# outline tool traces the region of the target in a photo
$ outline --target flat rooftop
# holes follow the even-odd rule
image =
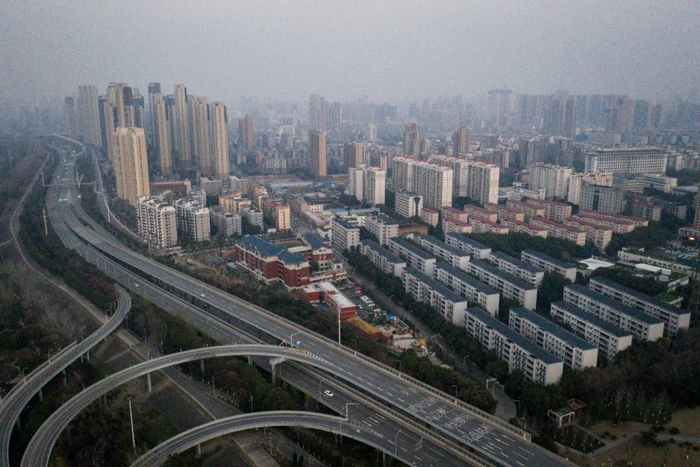
[[[562,301],[552,302],[552,307],[557,307],[579,318],[588,323],[605,331],[609,334],[618,338],[622,337],[631,336],[631,333],[624,331],[618,327],[611,324],[601,319],[596,316],[581,309],[570,303]]]
[[[440,283],[412,267],[408,267],[404,269],[404,274],[410,275],[431,288],[449,300],[455,303],[466,302],[466,299]]]
[[[492,256],[509,263],[517,267],[527,271],[531,273],[539,273],[543,271],[532,265],[502,252],[492,252],[491,255]]]
[[[406,240],[402,238],[398,237],[393,237],[388,240],[388,242],[395,242],[398,246],[407,250],[413,254],[422,258],[426,260],[435,259],[435,257],[417,247]]]
[[[590,282],[596,282],[637,298],[652,305],[660,307],[669,313],[677,316],[690,314],[690,312],[669,304],[655,297],[647,295],[638,291],[625,286],[603,277],[593,277]]]
[[[495,267],[481,260],[474,259],[469,264],[476,266],[476,267],[494,275],[511,284],[523,290],[536,290],[536,288],[530,284],[526,283],[522,280],[510,274],[506,273]]]
[[[548,262],[558,267],[565,269],[574,269],[577,267],[574,265],[557,259],[538,251],[530,249],[522,250],[521,254],[527,254],[538,258],[546,262]]]
[[[581,348],[585,350],[595,349],[597,347],[563,328],[542,316],[528,309],[520,307],[520,308],[510,308],[510,315],[515,314],[529,321],[540,328],[549,333],[575,347]]]
[[[444,262],[440,262],[435,266],[439,269],[443,270],[450,275],[471,286],[480,292],[489,295],[494,295],[499,293],[499,292],[478,280],[470,276],[463,271]]]
[[[367,239],[360,242],[360,243],[367,246],[374,251],[385,258],[390,262],[396,264],[406,264],[406,262],[385,248],[380,245],[376,242],[372,240]]]
[[[448,233],[444,235],[447,237],[452,237],[459,241],[468,245],[473,249],[482,250],[492,250],[488,246],[474,240],[461,234],[455,233]]]
[[[531,341],[507,326],[499,320],[480,308],[476,307],[467,309],[467,314],[471,315],[475,318],[484,323],[509,340],[538,359],[547,364],[552,364],[562,362],[562,360],[543,350]]]
[[[566,291],[567,288],[587,297],[590,300],[600,303],[613,309],[624,315],[634,318],[651,325],[664,322],[647,314],[626,305],[611,298],[596,292],[586,287],[584,287],[578,284],[572,284],[564,287]]]

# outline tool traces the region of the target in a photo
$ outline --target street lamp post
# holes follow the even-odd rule
[[[135,436],[133,417],[132,404],[131,402],[133,398],[133,396],[129,397],[128,398],[129,410],[130,418],[131,430],[132,444],[134,451],[136,453]]]
[[[401,429],[396,433],[395,440],[395,457],[397,457],[398,453],[398,436],[402,431]]]

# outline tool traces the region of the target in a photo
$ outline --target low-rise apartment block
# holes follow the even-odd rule
[[[532,265],[506,254],[502,252],[493,252],[490,256],[489,260],[501,270],[518,278],[536,287],[540,286],[544,277],[544,270],[539,269]]]
[[[443,242],[432,236],[428,235],[414,234],[412,239],[431,255],[442,258],[450,265],[465,270],[468,262],[470,261],[470,256],[459,249]]]
[[[535,217],[530,219],[531,224],[548,229],[549,233],[549,237],[559,238],[573,242],[581,246],[585,245],[586,241],[586,232],[583,230],[556,222],[540,217]]]
[[[491,248],[466,236],[454,233],[445,234],[445,243],[451,246],[455,247],[468,254],[473,259],[487,259],[491,253]]]
[[[537,300],[537,289],[533,286],[512,275],[508,274],[489,264],[480,260],[473,260],[468,263],[468,268],[467,272],[482,282],[500,291],[505,298],[516,300],[522,305],[529,309],[535,309]]]
[[[605,219],[613,221],[623,221],[632,222],[635,227],[644,227],[648,226],[649,222],[648,220],[642,218],[606,212],[599,211],[588,209],[581,209],[579,214],[600,219]]]
[[[594,291],[619,301],[628,306],[636,309],[646,314],[659,319],[665,323],[666,332],[670,335],[674,335],[681,329],[688,329],[690,325],[691,312],[687,311],[669,304],[657,298],[642,293],[602,277],[595,277],[590,280],[589,284],[589,288]]]
[[[385,215],[379,214],[380,215],[366,217],[365,224],[368,231],[377,237],[381,245],[385,245],[390,238],[399,236],[399,224],[392,219]]]
[[[547,238],[550,232],[545,228],[533,225],[529,223],[523,222],[513,219],[503,218],[505,219],[501,219],[500,223],[508,228],[510,233],[523,233],[532,236],[536,236],[544,238]]]
[[[359,245],[359,249],[361,253],[369,258],[370,262],[376,266],[385,273],[401,277],[403,269],[407,267],[407,263],[396,255],[392,253],[372,240],[362,240]]]
[[[442,228],[444,233],[457,233],[461,234],[474,232],[473,225],[467,222],[461,221],[455,219],[442,217]]]
[[[632,344],[633,338],[631,333],[623,330],[567,302],[561,301],[551,303],[551,316],[569,326],[573,329],[574,333],[597,347],[605,358],[610,361],[614,361],[618,353],[626,349]]]
[[[468,275],[463,271],[451,266],[443,262],[436,264],[435,273],[435,279],[459,294],[465,297],[468,301],[477,303],[495,317],[498,312],[500,300],[500,296],[498,292],[485,284]]]
[[[506,206],[510,208],[518,211],[524,213],[524,219],[527,223],[533,217],[544,217],[544,209],[530,205],[524,202],[511,199],[506,200]]]
[[[358,245],[360,241],[360,231],[359,227],[353,226],[346,221],[339,218],[335,218],[331,220],[332,236],[332,240],[331,244],[334,251],[340,253],[347,249],[349,249]]]
[[[612,239],[613,230],[601,227],[585,221],[580,218],[572,217],[572,218],[563,220],[563,224],[572,227],[585,231],[587,235],[587,239],[592,241],[596,247],[603,251],[608,246]]]
[[[406,267],[402,274],[402,281],[406,292],[418,301],[430,304],[435,310],[449,322],[460,326],[464,320],[465,312],[468,306],[467,300],[433,279],[411,267]]]
[[[439,221],[439,211],[435,209],[425,206],[424,205],[420,212],[420,218],[426,223],[434,227],[438,225]]]
[[[471,336],[478,340],[485,349],[493,352],[508,364],[509,372],[521,370],[526,378],[536,383],[544,385],[560,383],[563,372],[563,361],[542,349],[480,308],[468,308],[466,312],[466,317],[463,325]]]
[[[572,284],[564,287],[563,300],[568,302],[618,327],[624,331],[629,331],[635,337],[643,341],[655,341],[663,336],[664,328],[664,323],[659,319],[637,310],[590,289],[577,284]]]
[[[503,205],[492,203],[487,206],[488,210],[496,212],[499,220],[502,221],[505,219],[510,219],[522,222],[526,221],[525,220],[525,214],[517,209]]]
[[[634,223],[623,219],[615,220],[593,217],[586,213],[578,213],[570,218],[573,220],[578,220],[586,222],[592,225],[595,225],[601,228],[608,228],[614,233],[618,233],[622,234],[632,232],[636,227]]]
[[[477,217],[493,222],[497,222],[498,218],[498,213],[493,211],[476,206],[476,205],[467,204],[463,207],[464,212],[468,214],[469,218]]]
[[[571,216],[572,214],[572,206],[568,204],[559,202],[536,199],[528,199],[525,203],[536,208],[540,208],[544,210],[544,214],[543,217],[550,220],[559,222]]]
[[[450,206],[443,206],[441,209],[442,219],[451,219],[460,221],[467,222],[469,218],[469,214],[464,211],[455,208]]]
[[[437,259],[433,256],[402,238],[398,237],[390,238],[387,244],[389,251],[398,256],[406,259],[408,266],[412,267],[425,275],[432,277]]]
[[[526,249],[521,252],[521,260],[547,272],[560,274],[572,282],[575,282],[576,278],[576,266],[557,259],[543,253],[530,249]]]
[[[470,220],[470,224],[472,225],[474,233],[490,233],[504,235],[508,234],[509,230],[507,226],[493,222],[485,218],[474,216]]]
[[[534,342],[541,348],[563,360],[564,364],[570,368],[580,371],[588,367],[593,367],[597,366],[598,352],[597,347],[536,313],[524,308],[511,308],[509,315],[509,327]]]

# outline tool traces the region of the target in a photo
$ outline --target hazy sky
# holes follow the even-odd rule
[[[235,104],[241,95],[306,100],[311,93],[319,93],[331,100],[367,96],[371,99],[418,100],[428,96],[464,94],[469,97],[492,88],[509,87],[517,93],[550,93],[561,87],[575,93],[615,92],[654,99],[686,94],[700,82],[700,0],[546,0],[458,0],[454,1],[374,0],[313,1],[305,0],[167,0],[0,0],[0,99],[22,96],[62,95],[74,92],[78,84],[98,84],[101,93],[109,81],[125,81],[145,93],[149,81],[161,81],[170,93],[173,83],[186,83],[188,92]]]

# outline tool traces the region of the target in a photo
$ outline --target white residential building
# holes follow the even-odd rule
[[[655,341],[663,336],[664,324],[661,320],[639,311],[583,286],[576,284],[564,286],[563,300],[612,324],[625,331],[629,331],[634,337],[643,341]]]
[[[585,155],[585,172],[641,173],[642,174],[664,174],[666,170],[668,154],[663,149],[652,147],[644,147],[646,148],[600,149],[587,151]]]
[[[453,178],[452,189],[453,187],[452,197],[460,197],[467,196],[468,191],[469,161],[463,158],[443,155],[435,155],[430,157],[430,161],[449,167],[453,172]]]
[[[500,168],[494,164],[475,161],[469,163],[469,167],[467,189],[467,196],[478,201],[481,205],[486,206],[490,203],[498,203],[498,188],[499,184]]]
[[[521,260],[547,272],[560,274],[572,282],[575,282],[576,278],[576,266],[557,259],[540,252],[529,249],[521,251]]]
[[[368,216],[365,220],[365,225],[368,231],[377,237],[380,245],[385,245],[390,237],[399,237],[399,225],[394,220],[383,214],[379,214],[374,216]]]
[[[425,250],[434,256],[443,258],[450,266],[457,267],[463,270],[466,270],[467,264],[470,260],[470,256],[459,249],[455,247],[448,245],[434,237],[429,235],[413,234],[412,239],[422,247]]]
[[[387,244],[389,251],[398,256],[406,259],[408,265],[413,268],[426,275],[432,277],[437,259],[428,253],[415,246],[403,238],[398,237],[390,238]]]
[[[415,193],[423,197],[424,206],[440,210],[444,206],[451,205],[452,197],[453,172],[449,167],[432,162],[420,161],[403,156],[395,156],[392,161],[393,185],[396,192],[403,191]]]
[[[508,364],[509,372],[520,370],[527,379],[542,385],[558,384],[562,378],[564,364],[560,359],[538,347],[533,343],[481,309],[477,308],[467,308],[466,317],[463,325],[469,334],[480,342],[485,350],[495,352],[497,356]]]
[[[445,320],[456,325],[460,325],[465,320],[465,312],[468,306],[467,300],[433,279],[411,267],[406,267],[402,273],[402,282],[407,293],[418,301],[427,303],[433,307]]]
[[[263,229],[264,227],[264,217],[262,211],[251,206],[241,209],[241,213],[243,217],[247,219],[247,222],[251,225],[257,226]]]
[[[370,262],[386,273],[401,277],[403,270],[407,267],[407,263],[403,260],[372,240],[362,240],[359,245],[359,249],[361,253],[369,258]]]
[[[210,240],[211,227],[210,212],[209,208],[204,207],[197,201],[191,199],[183,198],[175,201],[175,206],[177,213],[177,228],[181,233],[190,237],[196,242],[201,242]]]
[[[585,183],[589,183],[595,185],[612,187],[613,183],[613,174],[610,172],[590,172],[586,173],[573,173],[569,179],[569,183],[567,195],[567,201],[576,205],[580,204],[581,190]]]
[[[537,287],[540,286],[544,277],[544,270],[539,269],[532,265],[504,253],[500,252],[494,252],[490,254],[489,260],[504,272],[519,278]]]
[[[353,226],[344,220],[337,218],[331,220],[332,238],[331,244],[334,251],[338,253],[342,253],[345,250],[359,245],[360,239],[360,231],[359,227]]]
[[[537,289],[533,286],[512,275],[506,273],[493,266],[480,260],[473,260],[468,263],[468,268],[467,272],[482,282],[500,291],[505,298],[516,300],[526,308],[534,310],[536,306],[537,298]]]
[[[451,266],[443,262],[441,262],[436,265],[434,277],[437,281],[445,285],[464,297],[471,302],[477,303],[495,317],[498,312],[500,300],[500,295],[497,291],[468,275],[463,271]]]
[[[176,246],[178,241],[177,230],[177,217],[175,208],[170,205],[161,202],[155,197],[144,196],[138,199],[137,206],[137,220],[138,232],[140,236],[159,248],[166,248]]]
[[[567,367],[580,371],[588,367],[597,367],[598,348],[594,345],[566,330],[540,315],[524,308],[511,308],[509,315],[509,327],[534,342],[541,348],[561,359]]]
[[[595,277],[590,280],[589,284],[589,288],[594,291],[619,301],[628,306],[636,309],[655,318],[662,320],[665,324],[666,331],[670,335],[675,335],[680,329],[689,329],[691,316],[691,312],[671,305],[655,297],[650,296],[616,283],[608,279],[601,277]]]
[[[409,192],[400,191],[395,193],[395,213],[403,217],[408,218],[419,216],[423,207],[423,197]]]
[[[548,164],[537,164],[529,168],[530,172],[529,189],[534,190],[544,189],[546,199],[566,199],[568,192],[569,180],[573,172],[573,168],[558,165]]]
[[[360,164],[356,167],[350,167],[348,170],[348,186],[346,193],[355,197],[361,202],[369,204],[373,206],[385,204],[386,176],[386,171],[380,167],[368,166],[364,164]]]
[[[241,214],[224,211],[212,211],[212,222],[216,227],[219,235],[226,237],[230,237],[234,235],[242,236],[242,219]]]
[[[551,303],[551,316],[557,320],[571,327],[574,333],[597,347],[608,361],[614,361],[618,353],[626,349],[632,344],[633,338],[631,333],[624,331],[617,327],[567,302],[561,301]]]
[[[450,246],[455,247],[468,254],[472,259],[487,259],[491,254],[491,248],[468,237],[457,233],[449,233],[445,235],[445,243]]]

